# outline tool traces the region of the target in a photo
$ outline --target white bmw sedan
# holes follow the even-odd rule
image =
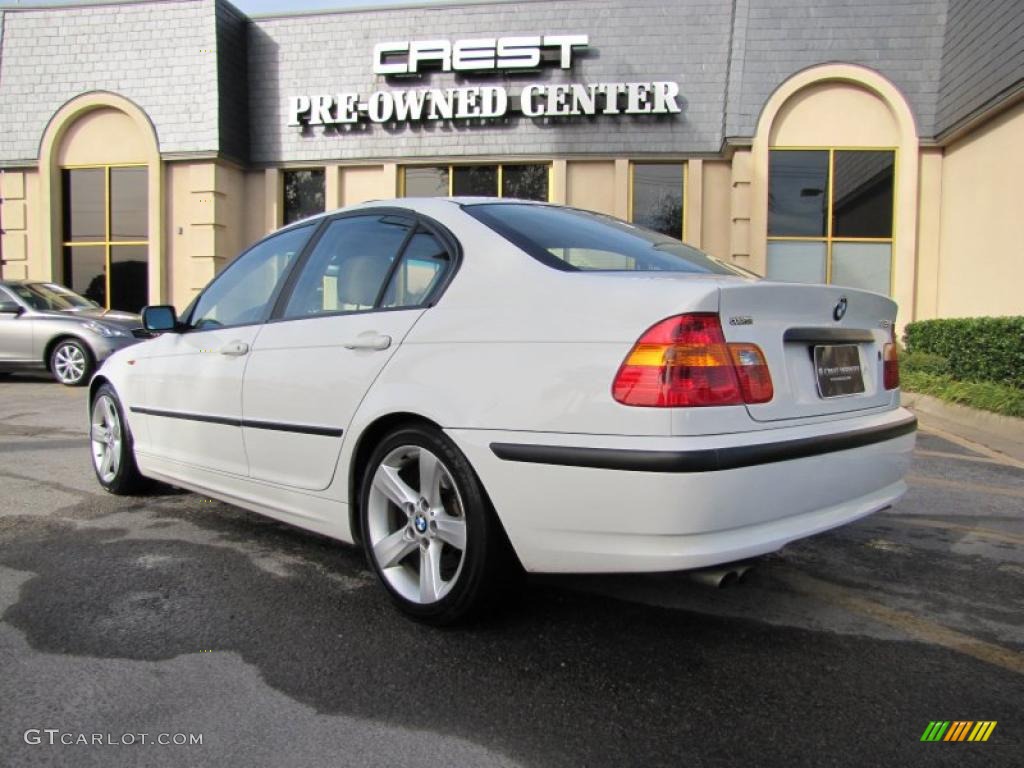
[[[115,353],[90,382],[91,446],[97,478],[112,493],[138,493],[148,479],[162,480],[365,548],[369,563],[399,607],[432,624],[454,622],[480,605],[508,568],[537,572],[632,572],[692,569],[751,558],[890,506],[902,496],[917,422],[899,403],[894,302],[880,295],[832,286],[775,283],[757,278],[668,237],[605,216],[553,205],[494,199],[413,199],[368,203],[296,223],[258,242],[224,269],[179,316],[167,306],[147,307],[143,321],[158,337]]]

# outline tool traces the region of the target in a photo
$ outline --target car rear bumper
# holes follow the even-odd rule
[[[790,542],[846,523],[894,504],[907,490],[903,481],[913,448],[916,419],[902,408],[888,412],[809,425],[703,437],[630,437],[465,430],[447,431],[474,465],[525,568],[538,572],[626,572],[677,570],[715,565],[775,551]]]

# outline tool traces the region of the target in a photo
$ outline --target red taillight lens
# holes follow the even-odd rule
[[[620,368],[613,384],[613,395],[616,401],[627,405],[657,407],[679,407],[733,405],[769,401],[772,396],[771,378],[762,353],[754,344],[726,344],[717,313],[678,315],[662,321],[651,328],[638,340]]]
[[[898,388],[900,384],[898,352],[897,344],[893,343],[886,343],[883,348],[883,381],[885,389],[890,390]]]
[[[769,402],[773,397],[773,387],[770,373],[762,352],[756,345],[736,343],[728,345],[739,383],[744,402],[751,404]]]

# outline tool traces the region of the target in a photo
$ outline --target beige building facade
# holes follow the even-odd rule
[[[661,229],[724,260],[776,279],[825,282],[876,290],[896,298],[902,322],[940,317],[1023,314],[1024,308],[1024,83],[1019,60],[1012,85],[946,126],[924,131],[920,111],[886,73],[859,63],[829,61],[799,68],[778,80],[751,116],[751,130],[722,136],[714,148],[695,148],[672,137],[685,131],[697,94],[687,95],[687,72],[675,73],[685,102],[677,113],[636,117],[637,137],[616,116],[574,117],[547,127],[520,114],[493,128],[418,130],[415,126],[369,126],[382,135],[372,150],[350,152],[340,126],[329,148],[260,157],[262,139],[249,135],[248,151],[170,148],[157,119],[129,89],[89,88],[64,100],[31,139],[38,151],[30,158],[6,157],[0,175],[3,278],[60,281],[112,307],[135,310],[145,303],[172,303],[182,308],[240,251],[288,221],[307,213],[409,194],[465,193],[524,196],[594,210]],[[28,20],[66,24],[81,21],[68,10],[6,11],[0,59],[0,94],[12,77],[44,77],[10,67],[19,24]],[[457,39],[493,35],[493,25],[474,11],[506,5],[445,6]],[[377,15],[398,14],[401,10],[328,15],[373,31],[357,49],[369,70]],[[577,121],[589,130],[615,126],[615,146],[572,139]],[[257,125],[250,94],[248,131],[280,132],[292,141],[297,131],[285,124]],[[187,3],[142,3],[158,17]],[[600,21],[587,30],[590,49],[601,49]],[[325,17],[286,17],[289,26],[322,24]],[[521,121],[542,135],[530,152],[531,136],[517,137]],[[667,132],[654,149],[644,132],[650,125]],[[542,137],[545,128],[568,138],[557,148]],[[260,35],[260,20],[244,20],[246,35]],[[251,95],[254,43],[247,45]],[[224,134],[224,97],[219,97],[219,131]],[[583,78],[577,69],[561,73],[570,83]],[[641,59],[621,79],[626,81],[645,66]],[[388,132],[403,134],[389,153]],[[525,14],[540,8],[536,3],[522,3]],[[653,62],[651,80],[665,76]],[[224,86],[222,66],[213,76]],[[17,129],[5,121],[0,134]],[[276,102],[292,98],[282,90]]]

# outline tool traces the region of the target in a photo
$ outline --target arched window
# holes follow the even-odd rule
[[[49,279],[61,282],[109,309],[137,312],[146,304],[162,301],[162,168],[157,137],[149,120],[138,106],[116,94],[96,91],[74,98],[58,110],[49,123],[40,143],[41,197],[47,202],[43,209],[43,231],[49,232],[52,256]]]

